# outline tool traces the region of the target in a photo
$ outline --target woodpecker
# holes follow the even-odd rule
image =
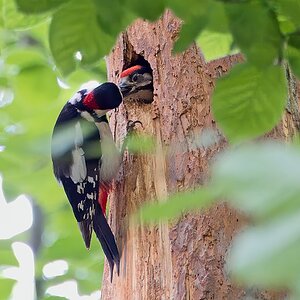
[[[151,68],[136,65],[122,72],[119,87],[113,83],[108,82],[88,88],[82,88],[66,103],[60,113],[53,129],[51,151],[54,175],[63,187],[79,226],[85,245],[89,250],[93,230],[100,242],[110,267],[111,281],[115,264],[119,275],[120,257],[114,236],[106,220],[106,206],[108,195],[111,189],[111,183],[118,171],[121,163],[122,153],[125,149],[126,137],[121,152],[116,148],[106,115],[108,111],[116,108],[120,105],[124,98],[143,90],[153,91]],[[129,134],[138,121],[128,121],[127,128]]]
[[[127,100],[129,99],[141,101],[145,103],[151,103],[153,99],[153,80],[152,71],[150,67],[145,65],[135,65],[123,71],[120,76],[119,86],[123,95]]]
[[[114,236],[106,220],[106,203],[112,180],[118,171],[121,163],[120,153],[116,147],[107,120],[106,113],[110,110],[116,108],[121,104],[123,97],[118,86],[110,82],[106,82],[93,89],[81,89],[66,103],[59,115],[53,130],[51,151],[54,174],[57,179],[62,185],[72,208],[80,229],[85,245],[89,249],[93,230],[99,240],[109,263],[112,278],[113,270],[115,264],[119,275],[120,256]]]

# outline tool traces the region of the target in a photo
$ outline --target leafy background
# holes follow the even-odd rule
[[[104,57],[112,48],[119,33],[138,17],[154,21],[168,8],[184,21],[179,39],[174,45],[174,52],[183,51],[195,40],[201,48],[207,61],[240,51],[244,54],[245,63],[236,66],[225,76],[218,80],[212,101],[212,109],[219,126],[232,144],[214,164],[211,182],[206,186],[183,194],[170,196],[169,201],[157,204],[149,204],[140,212],[145,222],[174,218],[187,210],[202,208],[221,198],[226,199],[235,207],[244,211],[252,217],[254,226],[248,228],[235,240],[227,265],[231,275],[245,285],[263,287],[285,287],[292,291],[292,297],[300,299],[299,271],[300,229],[299,175],[300,153],[296,142],[288,147],[278,143],[256,144],[247,142],[271,130],[279,121],[285,108],[288,96],[284,67],[284,62],[288,63],[296,76],[300,76],[300,0],[193,0],[181,1],[93,0],[0,0],[1,13],[0,19],[0,169],[8,208],[20,194],[28,195],[33,206],[34,222],[30,229],[9,239],[0,240],[0,266],[17,266],[16,258],[11,249],[13,242],[22,241],[30,245],[35,253],[37,299],[50,298],[44,291],[51,285],[70,279],[77,279],[81,293],[89,293],[98,288],[104,259],[96,242],[92,245],[92,251],[87,255],[79,235],[74,234],[74,221],[64,194],[53,178],[49,152],[52,127],[61,108],[65,102],[83,82],[93,79],[105,82],[106,76]],[[44,264],[63,258],[70,264],[67,274],[50,279],[45,278],[42,271]],[[7,278],[0,280],[0,298],[7,299],[15,282]],[[14,225],[13,217],[9,222]]]

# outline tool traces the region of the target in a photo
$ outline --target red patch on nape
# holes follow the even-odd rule
[[[98,202],[101,207],[102,211],[104,215],[105,217],[106,215],[106,209],[107,201],[108,197],[109,189],[108,187],[100,183],[99,192]]]
[[[95,99],[95,97],[93,93],[94,92],[89,92],[91,93],[87,94],[83,101],[84,106],[88,107],[88,108],[93,110],[97,109],[101,109],[100,108]]]
[[[142,68],[142,66],[140,65],[136,65],[134,66],[129,68],[125,70],[121,73],[120,78],[121,78],[125,77],[138,70]]]

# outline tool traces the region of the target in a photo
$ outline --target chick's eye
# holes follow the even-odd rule
[[[138,79],[138,75],[136,74],[135,73],[132,77],[132,81],[136,82]]]

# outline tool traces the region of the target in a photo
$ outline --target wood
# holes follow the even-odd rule
[[[234,235],[246,222],[246,218],[226,205],[221,203],[205,212],[185,215],[172,224],[161,223],[157,226],[139,226],[130,220],[131,214],[136,211],[143,202],[166,198],[169,194],[191,188],[205,183],[209,175],[209,166],[213,157],[226,146],[226,141],[217,130],[211,113],[210,98],[216,78],[227,72],[232,65],[242,60],[240,55],[232,56],[206,64],[200,51],[194,44],[184,53],[171,56],[171,50],[180,28],[181,22],[168,11],[155,24],[138,20],[121,36],[107,60],[109,80],[116,82],[121,71],[126,67],[140,54],[149,62],[153,70],[154,80],[154,101],[150,104],[127,102],[111,115],[110,122],[117,143],[121,144],[126,132],[127,120],[139,120],[144,125],[137,128],[138,134],[148,134],[155,138],[157,146],[154,154],[125,154],[122,168],[114,184],[114,191],[110,197],[110,208],[109,219],[122,255],[120,276],[114,275],[113,284],[110,283],[109,268],[105,266],[102,290],[102,300],[177,299],[242,299],[246,294],[260,299],[284,299],[281,294],[251,290],[246,291],[230,282],[224,269],[225,258]],[[298,127],[295,115],[287,114],[282,124],[273,131],[272,136],[288,139]],[[217,140],[208,147],[195,148],[194,139],[207,129],[217,131]],[[297,91],[292,102],[298,104]]]

